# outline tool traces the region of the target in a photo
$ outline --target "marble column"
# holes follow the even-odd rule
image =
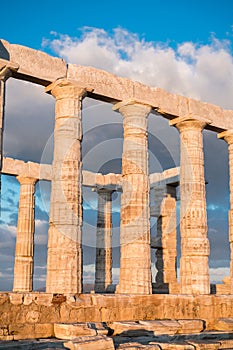
[[[4,121],[5,101],[5,91],[6,81],[11,75],[11,70],[7,67],[3,66],[2,68],[1,65],[1,61],[0,63],[0,195],[1,193],[1,172],[2,168],[3,148],[3,139]],[[0,214],[1,212],[1,199],[0,201]]]
[[[169,125],[175,125],[180,133],[180,198],[181,202],[180,207],[180,223],[181,245],[180,274],[180,285],[182,294],[210,294],[210,285],[208,259],[210,250],[209,243],[207,236],[207,223],[206,200],[206,196],[204,172],[204,164],[203,143],[202,130],[208,122],[203,118],[193,118],[191,115],[183,118],[177,118],[171,121]]]
[[[19,181],[20,185],[20,195],[18,213],[18,217],[17,232],[15,254],[14,276],[14,280],[13,291],[28,292],[32,291],[33,285],[33,270],[34,236],[35,221],[34,216],[34,198],[35,186],[37,179],[29,177],[17,176],[17,180]]]
[[[230,208],[228,214],[229,235],[230,251],[230,293],[233,294],[233,129],[231,129],[218,134],[218,138],[222,138],[226,141],[228,145],[229,159],[229,179],[230,199]]]
[[[98,196],[98,207],[97,228],[96,251],[95,277],[95,292],[100,293],[106,292],[108,288],[112,285],[112,192],[114,191],[104,188],[97,190]]]
[[[150,225],[149,216],[150,212],[149,203],[149,188],[148,165],[148,139],[147,126],[148,122],[147,117],[151,110],[150,106],[141,104],[133,101],[129,101],[116,104],[113,109],[119,110],[123,117],[124,137],[122,161],[122,185],[121,208],[120,239],[121,250],[120,265],[120,280],[116,291],[117,293],[150,294],[152,291],[151,268],[150,243]]]
[[[176,242],[177,244],[176,235],[176,199],[172,198],[170,194],[166,194],[168,195],[163,199],[161,204],[160,215],[157,221],[157,237],[161,239],[161,244],[162,248],[156,250],[156,267],[158,271],[156,278],[156,283],[161,289],[164,285],[168,287],[168,292],[170,292],[176,288],[177,288],[177,278],[176,263],[177,255]]]
[[[47,87],[45,92],[50,92],[56,99],[54,138],[54,147],[53,170],[50,207],[50,225],[48,235],[48,248],[47,269],[46,292],[53,293],[82,293],[82,239],[81,235],[82,223],[82,185],[81,152],[82,129],[81,112],[82,100],[86,92],[85,88],[81,87],[66,79],[59,79]]]

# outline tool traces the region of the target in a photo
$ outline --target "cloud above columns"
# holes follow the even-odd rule
[[[208,44],[190,42],[178,43],[172,46],[168,43],[152,42],[147,42],[136,34],[131,33],[121,28],[116,28],[110,34],[102,29],[90,28],[83,28],[81,37],[70,37],[70,36],[53,32],[51,38],[43,40],[43,48],[50,48],[57,55],[64,58],[68,62],[80,65],[92,66],[106,70],[115,74],[133,79],[149,85],[163,88],[172,93],[176,93],[215,104],[219,105],[225,108],[233,108],[233,103],[231,93],[233,89],[233,59],[229,40],[219,40],[212,35]]]

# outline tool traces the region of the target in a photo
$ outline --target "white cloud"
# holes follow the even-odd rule
[[[203,45],[191,42],[186,42],[178,44],[176,48],[171,47],[167,44],[163,44],[154,42],[146,42],[140,39],[137,35],[120,28],[116,29],[110,34],[101,29],[91,28],[84,28],[82,38],[71,37],[55,33],[55,38],[48,40],[44,40],[44,45],[50,46],[56,54],[64,58],[69,62],[84,65],[88,65],[103,69],[119,75],[131,78],[153,86],[157,86],[172,92],[181,94],[213,103],[218,104],[225,108],[233,108],[233,104],[231,96],[231,92],[233,88],[233,59],[230,50],[230,44],[225,40],[221,41],[213,37],[208,45]]]

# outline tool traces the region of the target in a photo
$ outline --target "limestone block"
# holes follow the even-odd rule
[[[219,349],[223,350],[224,349],[228,350],[233,349],[233,339],[220,340],[219,338],[219,343],[221,344]]]
[[[7,293],[0,293],[0,306],[9,300],[9,294]]]
[[[219,342],[215,342],[204,340],[206,341],[201,340],[199,341],[195,341],[191,340],[193,341],[188,341],[189,344],[193,345],[195,350],[217,350],[220,348],[220,344]]]
[[[189,320],[187,319],[185,320],[179,319],[178,322],[180,324],[181,328],[179,328],[178,333],[185,334],[195,333],[199,333],[203,331],[205,327],[204,322],[203,320],[193,319]]]
[[[232,332],[233,330],[233,318],[221,318],[219,319],[215,322],[214,329],[220,331],[227,331]]]
[[[93,89],[95,94],[103,95],[106,97],[114,98],[114,97],[118,100],[124,100],[133,97],[133,90],[134,86],[132,81],[128,79],[119,77],[116,76],[103,70],[98,69],[91,67],[79,66],[72,64],[68,64],[67,78],[76,80],[78,83]]]
[[[10,324],[9,327],[9,331],[10,335],[13,335],[14,340],[26,339],[41,338],[48,338],[53,336],[53,324],[43,323],[45,324],[31,324],[25,323],[23,324]]]
[[[47,323],[39,324],[41,323],[36,323],[35,326],[35,338],[49,338],[54,336],[54,324],[52,323]]]
[[[71,341],[64,343],[64,346],[71,350],[113,350],[115,349],[113,341],[113,339],[109,337],[98,335],[100,336],[92,337],[79,337],[72,341]]]
[[[173,343],[175,342],[167,343],[159,342],[158,345],[159,346],[161,350],[196,350],[195,346],[190,344],[188,344],[184,342],[179,342]]]
[[[10,303],[14,305],[22,305],[23,303],[23,294],[13,293],[9,293]]]
[[[151,336],[161,334],[176,334],[180,328],[180,324],[176,321],[171,321],[169,320],[165,321],[161,321],[157,320],[155,321],[150,321],[128,322],[117,322],[109,323],[108,326],[115,332],[112,334],[116,335],[120,334],[122,336],[135,336],[133,337],[144,336],[146,335]]]
[[[45,293],[36,293],[35,295],[34,293],[33,300],[37,305],[50,306],[52,305],[53,298],[53,294]]]
[[[19,68],[18,72],[22,75],[27,77],[27,80],[40,83],[43,85],[54,81],[58,78],[65,77],[66,75],[66,62],[62,59],[53,57],[43,52],[32,49],[21,45],[11,44],[5,40],[1,40],[5,51],[1,50],[0,53],[0,58],[4,58],[6,52],[8,56],[7,60],[8,59],[18,64]]]
[[[94,336],[98,333],[93,329],[89,327],[87,323],[66,324],[60,323],[55,323],[54,326],[54,334],[56,338],[61,339],[72,339],[76,338],[80,336]]]
[[[158,344],[154,344],[142,345],[141,343],[137,342],[128,342],[126,343],[118,345],[120,346],[116,349],[123,350],[161,350],[161,348]]]
[[[25,324],[10,324],[9,327],[9,333],[14,336],[14,340],[27,339],[31,339],[35,338],[35,325],[33,324],[27,324],[23,323]]]
[[[159,321],[155,320],[156,321],[139,321],[139,325],[140,324],[148,330],[152,330],[154,333],[154,335],[161,334],[175,334],[179,331],[180,327],[180,326],[179,322],[171,320],[163,320]]]

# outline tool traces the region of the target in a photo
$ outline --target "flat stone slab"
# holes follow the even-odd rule
[[[55,323],[54,326],[54,334],[56,338],[68,340],[76,338],[80,336],[96,336],[98,331],[94,330],[96,329],[90,328],[88,323],[78,323],[74,324],[60,323]]]
[[[64,343],[65,347],[66,347],[71,350],[115,350],[115,345],[114,347],[113,339],[109,337],[101,335],[97,336],[87,337],[79,337],[72,341],[71,341]]]
[[[220,348],[220,342],[203,341],[195,341],[191,340],[193,341],[187,342],[192,345],[193,345],[195,350],[219,350]]]
[[[112,330],[114,335],[119,335],[128,337],[129,336],[142,336],[165,335],[186,334],[199,333],[204,330],[204,321],[200,320],[155,320],[153,321],[126,322],[116,322],[108,323],[108,325]]]
[[[229,332],[233,331],[233,318],[221,318],[219,319],[218,319],[214,326],[214,329],[220,331],[231,331]]]
[[[177,321],[181,327],[178,331],[179,334],[184,334],[199,333],[203,331],[205,327],[204,322],[203,320],[197,319],[190,319],[192,320],[184,319],[182,319],[177,320]]]

